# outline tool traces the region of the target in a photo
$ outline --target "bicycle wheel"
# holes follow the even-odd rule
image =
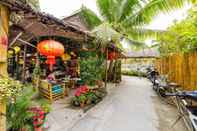
[[[184,102],[181,98],[177,97],[176,98],[177,104],[177,108],[179,112],[182,117],[185,124],[188,130],[189,131],[196,131],[194,128],[192,123],[189,117],[188,109],[186,107]]]

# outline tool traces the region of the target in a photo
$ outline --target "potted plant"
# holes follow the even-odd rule
[[[75,93],[75,97],[73,99],[72,103],[75,105],[80,105],[81,108],[82,106],[82,109],[85,105],[87,99],[86,95],[89,90],[88,89],[86,85],[82,85],[84,86],[81,86],[77,89]]]
[[[32,109],[31,107],[29,111],[33,113],[33,123],[34,131],[42,131],[42,127],[45,121],[46,115],[43,109],[39,107],[33,107]]]
[[[85,95],[86,94],[81,94],[78,98],[80,103],[80,107],[83,108],[84,108],[85,104],[85,103],[87,99]]]
[[[86,103],[89,104],[93,103],[98,99],[94,92],[88,92],[86,95],[87,99]]]

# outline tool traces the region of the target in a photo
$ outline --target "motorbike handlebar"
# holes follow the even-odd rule
[[[183,92],[169,93],[165,93],[165,96],[175,96],[189,99],[197,101],[197,92],[195,91],[187,91],[189,92],[185,91],[181,91]]]

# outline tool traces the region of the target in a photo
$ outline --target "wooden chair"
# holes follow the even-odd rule
[[[48,99],[51,103],[55,100],[57,100],[61,98],[64,98],[65,94],[65,88],[64,86],[66,85],[62,84],[54,84],[50,83],[46,80],[41,80],[39,86],[39,91],[40,95]]]

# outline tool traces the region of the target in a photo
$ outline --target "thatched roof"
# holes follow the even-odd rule
[[[99,35],[101,35],[101,38],[102,36],[104,37],[109,37],[108,34],[105,33],[103,34],[100,34],[96,32],[100,32],[101,33],[101,32],[106,32],[106,31],[104,31],[105,28],[103,28],[104,25],[100,25],[100,26],[98,26],[98,28],[96,28],[95,30],[91,31],[91,29],[88,27],[87,23],[84,21],[84,19],[82,18],[81,13],[83,11],[83,7],[80,10],[75,11],[73,14],[67,17],[63,18],[63,20],[64,22],[71,23],[72,25],[75,25],[86,31],[86,32],[91,32],[94,35],[94,37],[96,37],[97,39],[99,39]],[[114,45],[115,45],[109,42],[109,41],[107,46],[109,50],[113,50],[120,53],[120,56],[121,58],[125,58],[127,56],[123,53],[123,50],[120,49],[121,49]],[[112,31],[111,30],[109,31],[109,30],[107,32],[112,32],[113,30]],[[106,36],[103,36],[104,35],[106,34]],[[103,30],[102,29],[103,29]],[[111,33],[112,34],[112,33]],[[106,38],[107,39],[107,38]],[[107,42],[106,42],[107,43]]]
[[[127,58],[156,58],[160,56],[160,54],[157,48],[147,48],[149,49],[145,49],[138,51],[131,51],[127,53]]]
[[[85,30],[76,25],[73,25],[72,23],[61,20],[49,14],[48,14],[34,10],[31,6],[26,3],[25,3],[20,0],[0,0],[0,3],[5,5],[9,7],[12,13],[13,12],[14,12],[23,16],[21,21],[19,23],[12,25],[11,30],[11,35],[14,39],[14,35],[19,33],[23,30],[24,34],[22,37],[26,39],[31,39],[31,37],[50,36],[61,36],[75,39],[80,40],[86,40],[91,37],[89,33]],[[14,30],[14,31],[12,30],[13,28]]]
[[[80,15],[81,11],[82,10],[79,10],[77,11],[71,15],[62,19],[64,22],[69,23],[78,27],[87,32],[91,32],[92,31],[88,28],[88,24],[87,26],[86,24],[82,18],[81,17],[83,16]]]

